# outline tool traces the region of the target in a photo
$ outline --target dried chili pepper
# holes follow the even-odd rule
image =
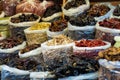
[[[103,46],[107,44],[101,40],[96,39],[94,40],[89,40],[83,39],[77,42],[75,42],[75,45],[78,47],[92,47]]]

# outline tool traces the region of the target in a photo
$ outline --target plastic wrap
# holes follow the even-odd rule
[[[95,31],[95,26],[85,26],[81,27],[72,25],[68,22],[68,36],[72,38],[74,40],[79,40],[83,38],[86,39],[94,39]]]
[[[67,3],[72,1],[73,0],[67,0],[67,2],[66,1],[65,5],[63,5],[62,9],[64,14],[67,16],[72,16],[77,15],[84,12],[85,10],[89,9],[90,5],[89,0],[85,0],[86,4],[83,4],[76,8],[71,8],[67,10],[64,8],[65,6]]]
[[[29,80],[29,76],[30,72],[28,71],[21,70],[14,68],[9,67],[5,65],[3,65],[2,68],[1,74],[2,72],[1,76],[1,80]]]
[[[40,19],[40,17],[37,17],[39,18],[35,21],[22,22],[18,23],[12,23],[11,20],[13,18],[15,18],[23,14],[21,13],[15,15],[11,17],[10,17],[9,21],[9,25],[11,30],[11,35],[16,37],[20,37],[24,39],[25,39],[24,29],[25,29],[36,23],[38,23]],[[29,14],[33,14],[31,13],[24,13],[25,15]]]
[[[68,56],[72,54],[72,49],[73,43],[68,44],[64,45],[52,46],[48,46],[46,41],[45,43],[41,44],[42,52],[45,63],[49,65],[53,65],[57,66],[62,64],[60,63],[64,64],[63,63],[65,64],[68,60],[67,61]]]
[[[36,14],[40,16],[44,16],[43,15],[47,8],[53,5],[54,3],[52,1],[48,1],[44,0],[41,2],[38,0],[25,0],[21,1],[17,6],[16,9],[16,13],[20,13],[27,12]]]
[[[116,29],[107,28],[105,27],[99,26],[98,22],[96,25],[96,33],[95,38],[98,38],[103,40],[106,41],[110,42],[110,43],[114,44],[115,40],[114,42],[114,37],[117,36],[119,36],[120,34],[120,30]]]
[[[99,80],[120,80],[120,61],[108,61],[105,59],[101,59],[100,58],[99,63],[101,67],[100,66],[99,76]]]
[[[101,6],[102,5],[107,5],[110,9],[110,11],[104,15],[99,17],[95,17],[96,22],[97,21],[101,21],[105,19],[110,17],[114,9],[114,6],[111,5],[111,3],[100,3]],[[99,5],[100,4],[95,4],[95,5]]]
[[[16,12],[16,7],[20,0],[2,0],[3,2],[3,11],[4,11],[6,16],[11,16],[15,14]]]
[[[93,47],[78,47],[74,45],[73,48],[73,52],[75,55],[79,55],[81,57],[94,58],[97,56],[98,56],[98,52],[105,49],[109,48],[109,47],[112,45],[108,42],[103,41],[107,44],[103,46]]]

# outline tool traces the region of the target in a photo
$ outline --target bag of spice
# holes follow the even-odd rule
[[[73,52],[76,56],[77,55],[81,57],[94,58],[97,56],[98,56],[98,52],[102,50],[104,50],[110,47],[111,45],[111,43],[100,40],[94,40],[96,39],[90,40],[83,39],[79,41],[76,41],[74,46],[73,47]]]
[[[99,80],[106,80],[104,79],[108,80],[112,79],[116,80],[120,80],[120,48],[112,47],[111,47],[107,49],[99,52],[98,55],[98,56],[100,67],[99,74],[100,72],[99,76]]]
[[[97,80],[98,76],[98,73],[99,65],[97,60],[85,58],[81,58],[77,56],[72,55],[71,57],[70,55],[70,62],[67,64],[65,64],[57,68],[54,68],[53,72],[56,76],[56,77],[60,78],[57,80],[90,80],[88,79],[92,80],[95,79],[93,80]]]
[[[49,39],[50,39],[58,35],[62,34],[67,35],[67,21],[63,19],[59,19],[61,20],[57,20],[51,23],[51,25],[47,31],[48,40]]]
[[[90,5],[89,0],[67,0],[67,2],[63,5],[62,9],[64,14],[67,16],[74,16],[84,12],[85,10],[89,9]]]
[[[58,4],[56,4],[52,6],[48,8],[47,8],[42,18],[42,21],[48,21],[46,22],[50,21],[48,22],[54,21],[54,19],[62,16],[62,10],[60,5]]]
[[[100,59],[99,62],[100,66],[100,70],[99,74],[100,72],[99,76],[99,80],[106,80],[104,79],[109,80],[111,79],[116,80],[120,80],[120,61],[109,61],[105,59]],[[119,55],[119,57],[120,57],[120,56]]]
[[[22,1],[17,5],[16,9],[16,13],[25,13],[25,12],[29,13],[33,13],[38,15],[42,17],[47,8],[55,4],[54,3],[52,0],[47,0],[49,1],[45,0],[24,0]]]
[[[46,32],[49,27],[51,24],[52,23],[46,22],[39,22],[41,23],[37,23],[28,28],[24,30],[27,41],[28,45],[36,44],[40,44],[46,41],[47,41],[47,33]]]
[[[120,18],[120,4],[118,5],[114,8],[112,15],[111,13],[111,18]]]
[[[24,29],[25,29],[33,25],[34,24],[39,22],[40,21],[40,17],[37,15],[30,13],[20,13],[15,15],[11,17],[10,17],[9,21],[9,25],[11,30],[11,35],[17,37],[25,38]]]
[[[63,35],[60,35],[53,38],[53,39],[48,41],[41,44],[42,52],[44,60],[45,63],[49,65],[56,66],[58,66],[62,64],[66,64],[68,60],[67,57],[72,54],[72,52],[73,40],[70,39],[70,38]]]
[[[43,60],[42,51],[40,45],[41,44],[33,44],[35,45],[30,45],[25,47],[25,48],[20,50],[19,52],[19,56],[21,59],[26,58],[32,58],[36,60],[37,62],[42,63],[43,62],[42,58]]]
[[[16,8],[17,4],[21,1],[19,0],[2,0],[3,6],[3,11],[4,11],[6,16],[11,16],[15,15],[16,11]]]
[[[29,58],[22,59],[20,58],[14,58],[12,59],[11,59],[7,65],[9,66],[5,67],[7,66],[2,66],[2,73],[1,71],[2,76],[1,79],[4,80],[30,80],[29,76],[31,71],[32,72],[33,72],[37,70],[37,65],[38,67],[39,63],[33,59]]]
[[[105,41],[111,42],[112,44],[113,45],[115,41],[114,42],[114,37],[117,36],[119,36],[120,34],[120,29],[119,31],[120,27],[119,24],[120,26],[120,19],[114,18],[109,18],[111,19],[106,19],[97,23],[95,29],[96,27],[96,33],[95,38],[97,38],[101,39]]]
[[[94,39],[95,35],[95,26],[96,22],[94,18],[94,17],[87,15],[86,11],[85,13],[81,14],[77,16],[75,16],[71,18],[70,19],[68,23],[68,36],[70,37],[74,40],[79,40],[83,38],[86,39]]]
[[[109,18],[113,11],[114,8],[115,7],[110,4],[112,3],[98,3],[100,4],[96,4],[91,7],[88,11],[88,14],[94,17],[96,19],[94,20],[100,21],[105,20],[103,19]]]

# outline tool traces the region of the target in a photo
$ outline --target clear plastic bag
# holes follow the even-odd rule
[[[14,68],[8,67],[10,66],[3,65],[2,67],[1,76],[1,80],[29,80],[30,79],[29,76],[30,72],[28,71],[21,70]]]
[[[18,23],[12,23],[11,20],[13,18],[15,18],[23,14],[21,13],[15,15],[11,17],[10,16],[9,23],[10,28],[11,32],[11,35],[16,37],[20,37],[24,39],[25,39],[24,29],[25,29],[36,23],[38,23],[40,19],[40,17],[37,17],[39,18],[35,21],[22,22]],[[31,14],[33,13],[24,13],[26,15]]]
[[[90,5],[90,4],[89,0],[85,0],[86,4],[83,4],[76,8],[71,8],[67,10],[64,8],[65,6],[67,3],[72,1],[73,0],[67,0],[67,2],[66,1],[65,5],[63,5],[62,9],[64,14],[67,16],[72,16],[77,15],[84,12],[85,10],[89,9]]]
[[[47,32],[48,39],[52,39],[54,37],[58,35],[65,34],[63,35],[67,35],[68,31],[67,27],[66,29],[65,29],[62,31],[57,32],[53,32],[48,29]]]
[[[65,45],[52,46],[48,46],[46,41],[45,43],[41,44],[42,52],[44,60],[45,63],[49,65],[52,65],[57,66],[62,65],[68,62],[68,56],[72,54],[72,49],[73,43],[72,43]]]
[[[40,44],[46,41],[47,41],[47,36],[46,29],[42,30],[36,30],[30,31],[29,28],[24,30],[27,41],[29,45],[36,44]]]
[[[13,16],[16,12],[16,7],[20,0],[2,0],[3,2],[3,11],[4,11],[6,16]]]
[[[105,27],[99,26],[98,22],[96,25],[96,31],[95,38],[102,39],[102,40],[107,41],[111,43],[113,45],[115,41],[114,42],[114,37],[117,36],[119,36],[120,34],[120,30],[116,29],[107,28]]]
[[[36,61],[40,63],[43,61],[42,58],[42,52],[41,47],[39,47],[35,49],[28,52],[22,53],[21,54],[20,50],[18,54],[21,59],[24,58],[32,58]]]
[[[101,21],[105,19],[110,17],[113,11],[114,8],[115,7],[110,4],[112,3],[100,3],[99,5],[107,5],[110,9],[110,11],[104,15],[99,17],[95,17],[96,22],[97,21]],[[99,4],[96,4],[94,5],[98,5]]]
[[[36,14],[40,16],[43,16],[44,13],[48,7],[53,5],[54,3],[51,1],[42,0],[44,1],[42,2],[41,2],[38,0],[25,0],[21,1],[17,6],[16,9],[16,13],[20,13],[27,12]]]
[[[120,61],[108,61],[105,59],[100,59],[99,61],[100,67],[99,76],[99,80],[120,80]]]
[[[32,72],[30,75],[30,80],[50,80],[48,79],[53,80],[57,80],[59,79],[55,78],[55,75],[54,75],[49,72]]]
[[[117,16],[113,15],[113,13],[116,7],[113,9],[113,11],[110,18],[120,18],[120,16]],[[120,7],[120,3],[118,6]]]
[[[72,38],[74,40],[79,40],[83,38],[86,39],[94,39],[95,31],[95,26],[85,26],[81,27],[72,25],[68,22],[68,36]]]
[[[97,47],[78,47],[74,45],[73,48],[73,52],[75,55],[79,55],[81,57],[94,58],[97,56],[98,56],[98,52],[105,49],[109,48],[111,45],[112,44],[108,42],[104,42],[106,43],[106,45]]]

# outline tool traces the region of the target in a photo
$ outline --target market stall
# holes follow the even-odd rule
[[[1,80],[120,80],[120,0],[99,0],[101,1],[95,0],[0,0],[0,58],[0,76]]]

